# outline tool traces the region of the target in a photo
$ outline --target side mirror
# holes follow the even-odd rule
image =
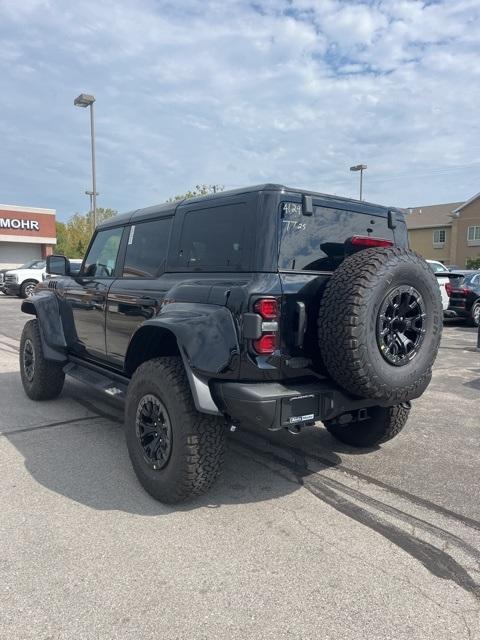
[[[52,255],[47,257],[46,270],[50,275],[60,275],[58,276],[70,275],[70,263],[68,259],[64,256],[58,255]]]

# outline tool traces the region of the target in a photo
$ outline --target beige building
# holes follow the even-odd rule
[[[443,263],[465,267],[468,258],[480,258],[480,193],[465,202],[459,202],[411,208],[406,218],[411,248],[415,250],[428,259],[438,260]]]

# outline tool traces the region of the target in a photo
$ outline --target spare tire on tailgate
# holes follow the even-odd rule
[[[318,327],[319,345],[324,363],[331,377],[343,388],[354,395],[398,403],[420,396],[430,382],[432,367],[436,357],[442,332],[443,314],[440,292],[436,278],[427,263],[417,254],[409,250],[394,248],[370,248],[347,257],[332,275],[325,289],[319,310]]]

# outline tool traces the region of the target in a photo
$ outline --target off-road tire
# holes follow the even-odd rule
[[[405,248],[368,248],[346,258],[332,275],[327,285],[320,305],[318,321],[319,346],[324,363],[331,377],[343,388],[356,396],[390,401],[394,405],[420,396],[429,384],[442,333],[443,315],[440,292],[436,278],[427,263],[417,254]],[[395,366],[386,360],[382,354],[377,340],[377,323],[381,307],[391,290],[404,285],[414,286],[421,296],[425,309],[425,332],[417,353],[410,361],[402,366]]]
[[[125,425],[127,445],[133,468],[141,484],[149,494],[159,501],[172,504],[182,502],[204,493],[213,485],[221,470],[224,459],[226,429],[225,421],[219,417],[199,413],[195,407],[181,357],[162,357],[150,360],[143,364],[136,370],[128,387],[125,412]],[[137,408],[142,398],[150,393],[160,400],[167,410],[171,425],[172,438],[170,458],[162,469],[154,469],[146,462],[143,451],[136,433],[136,420]]]
[[[20,296],[21,298],[25,298],[29,297],[27,290],[32,284],[35,286],[39,283],[35,280],[25,280],[27,281],[23,282],[20,288]]]
[[[33,319],[26,322],[23,329],[20,344],[20,355],[19,353],[21,379],[25,392],[30,399],[38,401],[54,399],[60,394],[63,388],[65,377],[63,370],[63,365],[54,361],[46,360],[43,355],[42,345],[38,320]],[[26,350],[29,354],[33,351],[33,370],[27,372],[26,365]]]
[[[372,407],[367,410],[370,417],[363,421],[357,422],[352,422],[342,425],[338,419],[325,422],[325,426],[332,436],[344,443],[356,447],[372,447],[384,443],[398,435],[405,425],[410,413],[410,407],[409,403],[404,403],[390,407]]]

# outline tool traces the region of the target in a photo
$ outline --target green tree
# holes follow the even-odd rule
[[[480,255],[479,257],[473,258],[468,258],[466,262],[466,267],[469,269],[480,269]]]
[[[174,202],[188,198],[199,196],[206,195],[210,193],[215,193],[220,192],[224,190],[224,185],[216,185],[199,184],[201,185],[196,185],[194,189],[190,190],[183,194],[179,194],[172,197],[167,200],[167,202]]]
[[[65,223],[61,222],[57,222],[56,226],[57,234],[57,241],[56,252],[71,258],[83,258],[85,254],[92,235],[92,227],[91,214],[82,214],[76,213]],[[97,208],[97,224],[118,214],[116,210],[109,208]]]
[[[57,242],[55,250],[55,253],[63,255],[67,255],[67,233],[66,224],[57,220],[56,225],[56,234]]]

